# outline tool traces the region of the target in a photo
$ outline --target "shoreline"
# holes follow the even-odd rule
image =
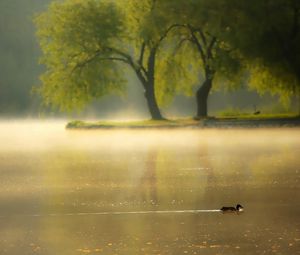
[[[300,127],[300,117],[294,117],[292,118],[272,118],[268,119],[266,118],[262,119],[258,118],[252,119],[230,118],[210,118],[198,120],[174,120],[152,121],[152,120],[136,122],[107,122],[103,121],[95,122],[73,121],[67,123],[66,129],[73,130],[85,130],[108,129],[195,129],[216,128],[220,129],[237,128],[295,128]]]

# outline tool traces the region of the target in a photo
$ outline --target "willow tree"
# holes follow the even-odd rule
[[[158,82],[163,83],[163,79],[169,80],[170,76],[157,78],[157,67],[164,61],[161,52],[164,41],[173,27],[163,17],[154,0],[103,1],[99,0],[67,0],[52,2],[47,11],[36,17],[37,33],[43,54],[41,62],[46,66],[46,71],[41,78],[42,82],[41,93],[48,104],[58,106],[63,110],[68,110],[83,107],[89,102],[94,99],[110,93],[124,93],[126,86],[125,74],[129,68],[134,71],[144,89],[147,103],[152,119],[163,119],[156,98]]]
[[[298,94],[300,97],[300,2],[297,0],[261,0],[245,1],[231,0],[231,8],[232,12],[236,13],[236,20],[226,17],[226,22],[230,25],[232,29],[229,34],[228,39],[232,45],[237,48],[248,62],[248,67],[250,71],[250,86],[261,93],[279,94],[282,102],[288,102],[291,97]]]
[[[191,67],[198,68],[198,77],[201,77],[201,82],[196,92],[197,109],[196,118],[206,117],[208,114],[208,98],[213,86],[216,87],[216,85],[228,88],[236,88],[241,84],[240,80],[242,72],[242,67],[238,51],[231,46],[226,39],[226,34],[230,31],[230,27],[224,24],[222,16],[231,14],[226,12],[223,5],[227,5],[227,1],[217,0],[213,1],[201,0],[165,0],[163,5],[166,10],[169,10],[169,19],[173,21],[176,31],[172,34],[177,39],[177,43],[175,47],[176,53],[183,56],[188,55],[190,59],[190,64],[185,68],[190,69]]]

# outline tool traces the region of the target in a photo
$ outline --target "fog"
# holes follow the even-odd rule
[[[39,75],[45,70],[38,62],[41,55],[35,35],[35,30],[32,20],[35,14],[46,9],[51,0],[0,0],[0,238],[0,254],[17,255],[22,254],[63,255],[84,254],[170,254],[297,254],[300,246],[299,204],[300,198],[300,128],[234,129],[195,128],[161,129],[72,130],[64,128],[67,122],[75,118],[94,120],[105,119],[123,120],[146,119],[150,117],[147,109],[143,90],[133,73],[128,73],[127,97],[106,96],[90,104],[81,112],[64,113],[42,106],[42,99],[32,91],[33,86],[40,86]],[[209,114],[213,115],[230,108],[238,108],[250,114],[259,109],[263,113],[275,113],[288,111],[278,102],[278,98],[268,95],[260,96],[255,92],[242,89],[236,92],[214,91],[209,99]],[[195,98],[178,95],[172,104],[162,107],[162,114],[168,118],[187,117],[195,116]],[[224,206],[234,206],[239,202],[246,208],[244,213],[221,214],[220,208]],[[295,101],[289,110],[299,109]]]
[[[22,152],[40,150],[58,150],[62,149],[81,150],[107,149],[107,145],[110,149],[117,150],[121,150],[131,148],[141,149],[147,147],[152,147],[160,144],[161,147],[172,148],[178,147],[183,150],[186,148],[198,146],[209,146],[224,147],[225,144],[228,149],[239,148],[240,145],[247,145],[250,153],[251,146],[262,146],[268,147],[270,143],[279,148],[283,148],[287,145],[291,147],[300,143],[300,133],[298,128],[288,129],[249,129],[191,129],[171,130],[167,129],[153,130],[112,130],[66,130],[65,127],[67,120],[51,120],[22,120],[0,121],[0,141],[1,139],[0,151],[15,151]]]
[[[259,129],[244,130],[240,129],[172,130],[113,130],[70,131],[64,128],[65,121],[1,121],[0,126],[0,253],[12,255],[27,254],[127,254],[265,254],[296,254],[299,249],[299,198],[300,133],[298,129]],[[233,206],[240,202],[246,210],[243,214],[223,214],[217,210],[224,206]]]

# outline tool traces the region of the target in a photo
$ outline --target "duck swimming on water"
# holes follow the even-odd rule
[[[220,209],[223,213],[228,212],[242,212],[244,210],[243,206],[242,206],[239,204],[237,204],[236,208],[234,207],[223,207]]]

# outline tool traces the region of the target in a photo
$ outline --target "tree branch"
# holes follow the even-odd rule
[[[138,62],[141,66],[142,65],[144,56],[145,48],[146,45],[145,42],[143,42],[141,47],[140,56]]]
[[[76,69],[80,68],[80,69],[97,59],[97,60],[104,61],[110,60],[113,61],[119,61],[123,62],[127,64],[129,64],[128,60],[124,58],[118,57],[98,57],[100,56],[102,52],[100,51],[96,51],[94,55],[87,59],[81,62],[76,64],[74,68],[72,70],[72,74]]]
[[[146,69],[144,68],[142,64],[136,63],[129,54],[127,54],[120,50],[112,47],[107,47],[107,51],[108,50],[120,55],[120,56],[125,58],[126,59],[128,64],[133,68],[139,78],[142,82],[146,82],[148,74]]]
[[[109,57],[100,57],[100,55],[104,52],[100,50],[99,50],[95,52],[95,54],[91,57],[78,64],[73,68],[72,73],[77,69],[79,68],[81,69],[82,68],[96,59],[97,59],[101,61],[118,61],[123,62],[131,66],[134,70],[144,86],[147,82],[147,72],[143,66],[138,63],[135,63],[131,56],[120,50],[112,47],[106,47],[105,50],[106,51],[119,55],[120,57],[113,56]],[[145,46],[142,47],[145,48]],[[144,51],[144,50],[145,49],[141,50]]]
[[[121,56],[128,60],[129,64],[130,63],[132,62],[133,64],[133,61],[131,56],[118,49],[111,47],[107,47],[104,49],[110,52],[112,52]]]
[[[189,41],[191,41],[191,38],[187,38],[185,37],[181,39],[175,49],[173,53],[176,54],[179,49],[180,49],[184,42]]]
[[[81,62],[76,64],[74,68],[72,69],[71,73],[73,73],[76,69],[80,69],[82,68],[96,59],[101,53],[100,51],[96,51],[94,55],[91,57]]]
[[[142,84],[144,88],[145,90],[146,88],[147,80],[142,73],[141,70],[135,69],[135,71]]]
[[[205,35],[201,29],[199,28],[195,29],[194,28],[194,32],[198,32],[200,35],[202,41],[205,47],[207,46],[207,41]]]
[[[207,61],[206,56],[201,44],[196,36],[194,32],[194,28],[193,30],[192,26],[188,25],[188,27],[190,31],[192,37],[192,41],[196,46],[201,56],[202,61],[205,67],[207,65]]]
[[[108,57],[106,58],[98,58],[98,60],[103,61],[101,60],[106,60],[119,61],[123,62],[127,64],[128,64],[128,61],[126,59],[117,57]]]
[[[147,43],[143,42],[141,47],[140,56],[138,62],[140,68],[144,73],[145,76],[147,76],[147,74],[148,74],[146,69],[144,68],[143,64],[144,60],[144,56],[146,45],[146,44]]]
[[[172,24],[172,25],[168,27],[162,35],[157,42],[155,46],[156,49],[162,41],[166,38],[169,32],[173,29],[177,27],[186,27],[186,25],[178,24]]]
[[[210,60],[212,57],[212,48],[213,48],[215,43],[216,43],[217,38],[213,36],[211,41],[207,49],[207,56]]]

